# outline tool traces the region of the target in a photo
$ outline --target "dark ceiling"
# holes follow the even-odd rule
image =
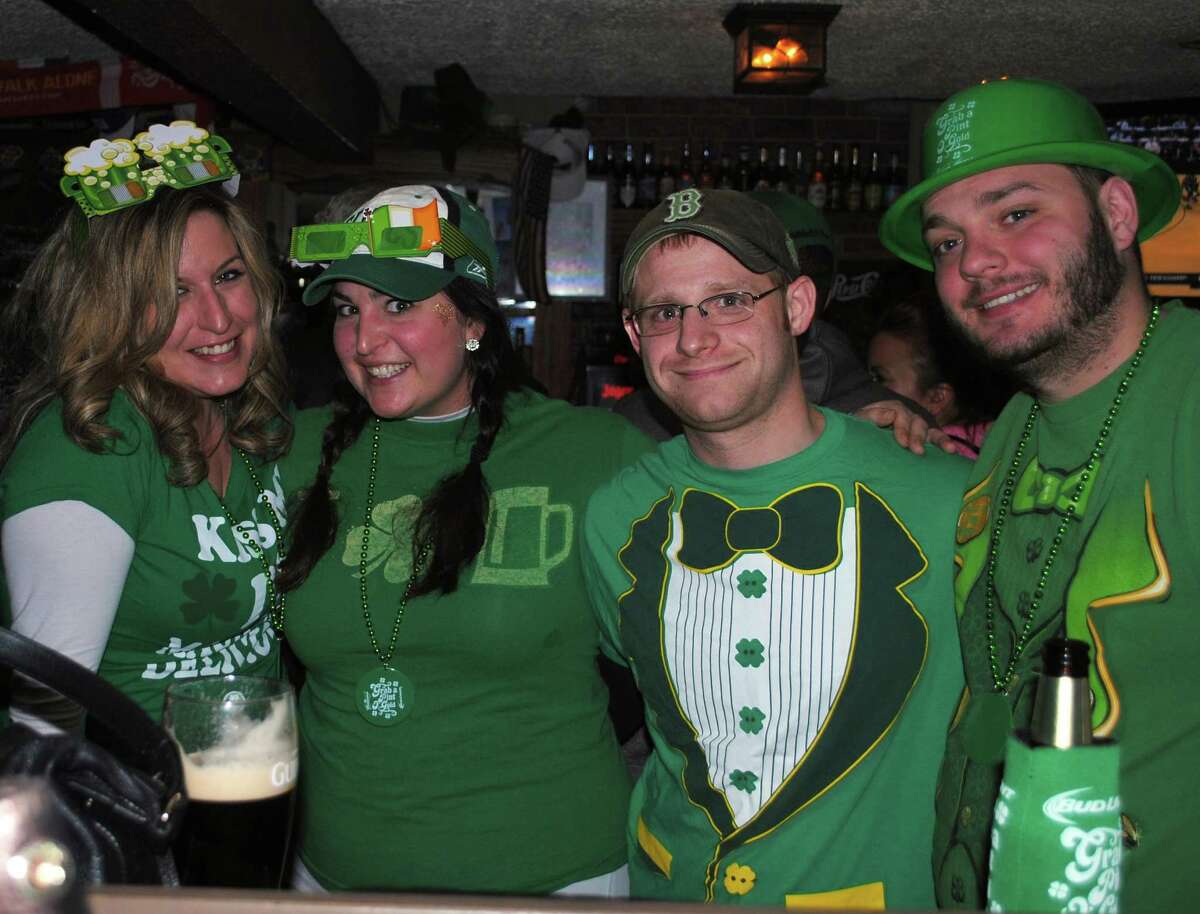
[[[481,89],[501,103],[525,97],[587,98],[600,95],[719,96],[730,95],[732,44],[720,23],[733,4],[719,0],[525,0],[287,0],[4,0],[5,29],[0,34],[0,59],[47,58],[94,59],[119,52],[137,57],[233,108],[239,115],[315,158],[362,159],[383,111],[396,112],[404,86],[432,84],[433,70],[452,62],[463,63]],[[1042,0],[1010,0],[991,4],[923,0],[847,0],[830,29],[828,86],[819,93],[839,98],[938,99],[980,78],[1009,74],[1061,80],[1099,102],[1194,98],[1200,94],[1200,49],[1200,9],[1195,0],[1158,0],[1153,5],[1107,0],[1049,4]]]

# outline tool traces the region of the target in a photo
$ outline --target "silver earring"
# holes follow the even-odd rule
[[[480,341],[476,338],[468,338],[465,343],[465,347],[467,351],[474,352],[480,348]]]

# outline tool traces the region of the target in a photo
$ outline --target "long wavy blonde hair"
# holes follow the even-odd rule
[[[182,242],[191,215],[210,211],[224,220],[242,256],[258,303],[258,340],[245,385],[223,402],[230,442],[263,458],[273,458],[288,447],[292,430],[286,415],[286,377],[281,353],[270,328],[282,301],[282,286],[259,233],[241,208],[220,189],[210,184],[197,189],[162,191],[154,199],[119,212],[86,220],[74,206],[36,255],[6,313],[5,333],[25,333],[30,340],[32,366],[13,394],[0,447],[0,465],[7,461],[20,437],[41,409],[55,397],[61,398],[64,430],[78,446],[98,453],[120,434],[105,422],[114,391],[122,389],[153,428],[158,448],[170,461],[169,482],[182,487],[198,484],[207,476],[207,462],[197,430],[202,400],[155,373],[148,364],[168,340],[177,316],[177,274]]]

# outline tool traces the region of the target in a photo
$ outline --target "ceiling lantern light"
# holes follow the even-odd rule
[[[742,4],[737,5],[724,19],[723,26],[734,39],[734,93],[753,93],[805,94],[824,84],[827,61],[827,28],[840,9],[840,5],[824,4]]]

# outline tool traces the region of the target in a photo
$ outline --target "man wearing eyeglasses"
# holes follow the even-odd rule
[[[939,746],[962,682],[952,596],[952,535],[966,463],[931,449],[920,458],[896,446],[889,431],[806,402],[794,343],[813,318],[816,296],[782,224],[765,206],[738,192],[689,189],[672,194],[644,218],[629,240],[620,272],[625,326],[655,393],[679,416],[685,432],[628,468],[591,498],[584,522],[585,567],[607,654],[632,668],[644,697],[654,749],[633,795],[629,822],[631,895],[641,898],[787,906],[928,909],[935,903],[929,861]]]
[[[933,417],[922,406],[875,382],[841,329],[821,317],[830,306],[836,275],[835,239],[822,211],[801,197],[777,190],[750,191],[749,196],[768,207],[781,221],[793,241],[800,267],[813,281],[816,292],[816,315],[805,334],[797,339],[804,392],[811,403],[870,419],[878,425],[891,427],[898,443],[921,454],[927,442],[948,449]],[[663,441],[682,433],[681,421],[645,386],[618,401],[613,408],[657,441]]]

